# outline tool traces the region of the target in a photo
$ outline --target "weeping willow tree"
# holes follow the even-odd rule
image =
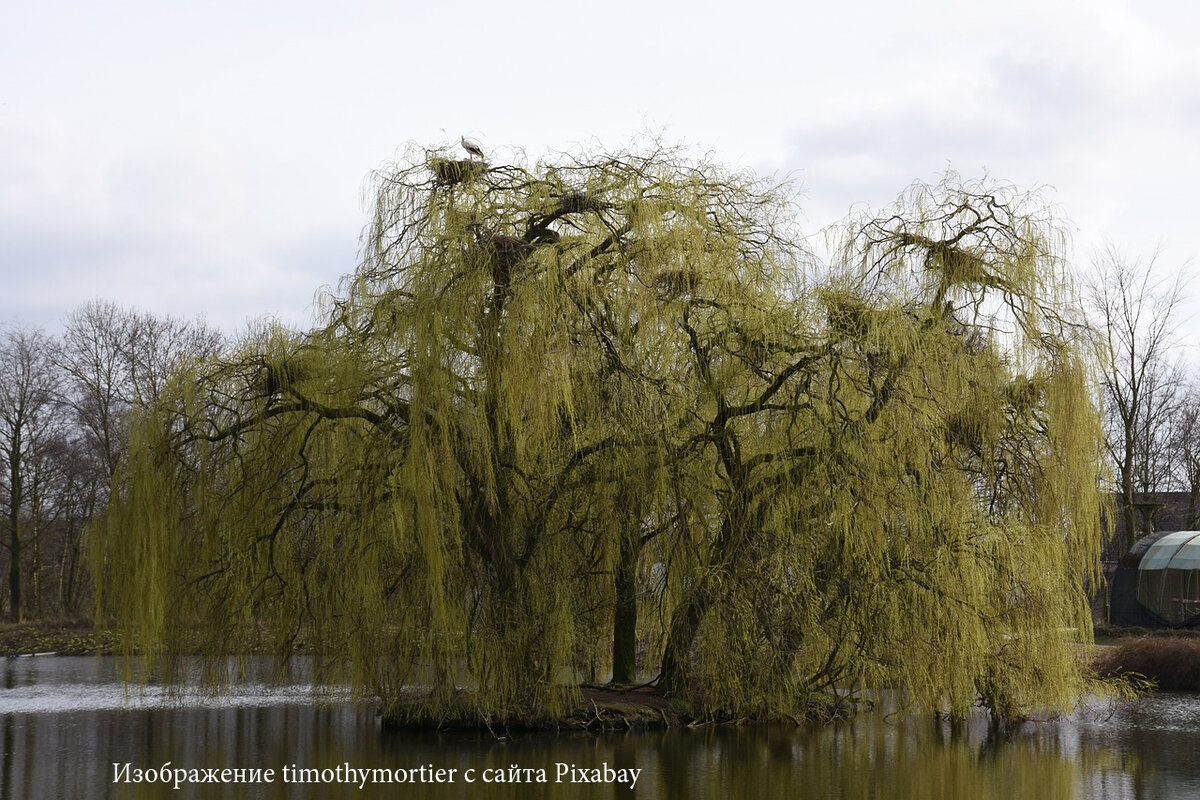
[[[850,223],[841,260],[818,279],[808,276],[787,190],[661,149],[520,165],[491,165],[425,150],[381,173],[363,261],[312,331],[257,330],[225,358],[180,373],[158,405],[138,418],[95,554],[100,608],[128,632],[130,645],[168,668],[187,652],[219,657],[267,644],[284,660],[301,644],[315,651],[318,683],[346,683],[382,701],[385,717],[406,721],[485,720],[563,714],[578,698],[579,681],[658,674],[657,686],[704,714],[787,714],[834,688],[904,687],[915,703],[961,712],[979,697],[1003,715],[1072,697],[1081,685],[1066,629],[1088,634],[1081,582],[1096,561],[1098,430],[1071,324],[1068,284],[1050,227],[1014,190],[957,182],[911,189],[885,216]]]
[[[138,647],[153,653],[228,652],[263,634],[285,655],[301,638],[320,649],[323,680],[345,680],[383,697],[386,714],[494,717],[562,711],[573,698],[575,673],[615,659],[596,650],[604,641],[619,641],[618,662],[628,671],[636,634],[637,560],[642,545],[667,529],[663,430],[685,385],[672,364],[673,322],[661,314],[664,302],[704,281],[740,293],[738,248],[751,255],[776,239],[760,210],[785,202],[749,178],[657,152],[546,165],[486,167],[429,152],[377,176],[378,198],[364,263],[329,305],[327,323],[308,334],[252,336],[244,351],[202,375],[181,377],[178,395],[137,424],[139,440],[124,471],[99,556],[106,566],[102,605],[134,630]],[[430,696],[409,709],[403,686],[430,686]]]
[[[1072,646],[1076,636],[1090,637],[1090,618],[1081,585],[1098,564],[1100,438],[1070,292],[1055,230],[1033,199],[1003,186],[966,184],[951,175],[940,186],[915,186],[881,216],[849,223],[840,262],[800,298],[748,306],[701,297],[680,315],[697,403],[689,414],[695,425],[677,451],[686,463],[690,517],[682,528],[696,558],[677,575],[683,580],[670,612],[661,678],[665,689],[718,712],[771,714],[836,687],[903,688],[912,703],[962,714],[978,698],[1002,716],[1040,705],[1068,706],[1084,688]]]
[[[1090,616],[1082,587],[1098,565],[1101,432],[1090,398],[1088,369],[1081,357],[1081,321],[1074,316],[1070,282],[1061,259],[1061,241],[1034,200],[1004,186],[964,185],[951,175],[942,186],[912,188],[888,214],[853,226],[846,255],[850,270],[828,296],[832,342],[841,352],[830,362],[830,391],[823,400],[836,455],[830,459],[826,488],[831,498],[832,560],[838,571],[830,601],[855,610],[841,617],[838,662],[853,664],[853,679],[869,686],[903,685],[926,707],[946,703],[959,714],[977,697],[1004,717],[1041,704],[1062,708],[1078,697],[1082,687],[1073,646],[1075,635],[1090,638]]]

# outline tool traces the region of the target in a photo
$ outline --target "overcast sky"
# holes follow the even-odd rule
[[[1026,188],[1042,187],[1074,229],[1074,260],[1084,266],[1106,238],[1135,257],[1161,246],[1163,266],[1176,267],[1200,253],[1200,45],[1200,6],[1187,2],[1068,1],[795,3],[518,2],[169,2],[7,2],[0,19],[0,321],[57,328],[68,311],[94,298],[189,318],[200,314],[230,332],[265,314],[295,325],[308,324],[314,292],[354,268],[367,211],[362,194],[370,173],[412,143],[441,146],[467,133],[495,155],[520,147],[531,157],[594,142],[616,148],[649,131],[764,175],[792,176],[802,188],[803,230],[815,234],[859,204],[881,207],[915,179],[935,180],[950,166],[968,178],[987,174]]]

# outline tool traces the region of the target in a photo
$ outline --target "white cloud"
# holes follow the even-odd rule
[[[624,0],[600,8],[527,1],[501,4],[295,3],[282,14],[274,4],[229,1],[182,6],[140,0],[107,3],[47,2],[13,7],[0,31],[0,266],[8,290],[0,301],[0,318],[59,316],[96,295],[186,317],[202,313],[228,327],[260,312],[302,322],[314,290],[352,268],[366,212],[360,201],[367,175],[408,142],[449,143],[468,132],[497,154],[523,147],[530,156],[595,140],[617,147],[639,132],[658,130],[734,164],[795,175],[805,190],[806,231],[842,218],[852,203],[886,204],[913,179],[933,179],[949,165],[970,176],[983,170],[1026,187],[1049,184],[1086,242],[1109,234],[1136,252],[1165,239],[1169,255],[1200,251],[1188,192],[1200,176],[1192,151],[1200,133],[1200,59],[1193,44],[1199,13],[1186,3],[1093,2],[974,4],[927,0],[907,4],[649,3]]]

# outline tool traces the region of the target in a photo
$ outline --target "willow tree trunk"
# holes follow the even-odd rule
[[[748,507],[748,496],[744,483],[738,480],[741,486],[733,492],[729,507],[724,513],[719,534],[713,548],[709,567],[673,611],[659,677],[659,687],[665,695],[677,697],[683,696],[689,684],[689,669],[692,648],[703,620],[717,598],[719,586],[727,585],[727,576],[731,571],[738,554],[737,549],[745,540],[745,520]]]
[[[701,583],[690,592],[673,612],[659,678],[659,688],[666,696],[679,697],[684,695],[688,684],[688,671],[691,649],[699,630],[700,625],[711,604],[712,598],[711,581],[703,578]]]
[[[637,621],[638,617],[636,577],[639,554],[639,538],[636,531],[628,531],[621,537],[619,558],[615,571],[615,600],[613,630],[612,673],[611,682],[615,684],[635,682],[637,675],[636,653],[637,641]]]

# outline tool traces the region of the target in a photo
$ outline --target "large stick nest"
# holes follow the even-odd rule
[[[445,186],[451,186],[472,181],[484,173],[487,167],[485,162],[470,159],[458,160],[439,158],[434,158],[429,161],[429,166],[439,184]]]

